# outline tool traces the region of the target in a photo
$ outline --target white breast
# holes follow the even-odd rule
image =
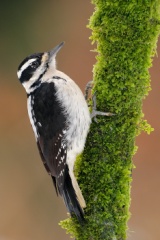
[[[66,135],[67,147],[67,162],[70,162],[70,165],[73,165],[77,155],[81,153],[83,151],[86,139],[89,129],[91,121],[89,110],[86,102],[82,92],[75,82],[66,75],[63,73],[58,71],[55,73],[58,77],[62,77],[63,79],[56,80],[56,78],[54,81],[57,92],[57,98],[62,106],[67,117],[67,123],[68,127],[65,137]],[[62,80],[65,79],[66,81]]]

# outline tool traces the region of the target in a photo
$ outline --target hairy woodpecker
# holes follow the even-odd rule
[[[87,135],[91,121],[89,110],[83,94],[80,89],[72,79],[62,72],[56,69],[56,54],[64,44],[64,41],[52,50],[48,52],[33,54],[24,59],[20,65],[19,65],[17,74],[19,79],[26,91],[27,95],[27,104],[29,117],[35,136],[39,152],[44,165],[48,173],[51,175],[57,194],[60,194],[63,198],[66,206],[71,215],[75,214],[80,222],[84,219],[84,214],[83,209],[86,205],[84,199],[73,172],[74,168],[74,164],[77,155],[83,151]]]

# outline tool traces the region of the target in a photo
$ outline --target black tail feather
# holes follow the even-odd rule
[[[71,178],[69,174],[68,166],[66,166],[65,177],[63,189],[60,193],[59,188],[58,191],[63,198],[66,206],[68,210],[71,215],[72,216],[76,215],[77,218],[80,223],[83,223],[84,219],[84,213],[82,207],[81,207],[79,202],[78,202],[76,194],[72,184]],[[52,177],[55,188],[56,186],[58,187],[56,183],[55,182],[55,178]]]
[[[83,210],[80,205],[77,199],[77,197],[74,189],[72,183],[70,176],[68,171],[67,170],[66,178],[64,184],[64,189],[62,193],[62,196],[64,200],[66,206],[72,217],[75,214],[79,222],[82,223],[84,220],[84,214]]]

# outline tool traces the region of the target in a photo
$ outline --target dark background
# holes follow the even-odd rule
[[[24,90],[17,79],[16,73],[19,63],[28,55],[35,52],[47,51],[63,41],[66,41],[65,45],[58,55],[58,68],[66,73],[78,83],[82,90],[87,82],[92,79],[92,67],[95,62],[95,53],[89,51],[94,49],[89,39],[91,32],[86,26],[94,8],[89,1],[60,0],[48,1],[21,1],[16,0],[11,2],[6,0],[0,3],[0,104],[0,199],[0,240],[42,240],[61,239],[66,240],[70,239],[58,225],[59,221],[66,218],[66,211],[62,199],[56,196],[51,180],[45,171],[39,156],[31,127],[28,118],[26,104],[26,95]],[[160,163],[159,159],[160,149],[160,130],[159,126],[160,118],[160,109],[158,104],[160,99],[159,86],[159,78],[160,74],[158,57],[156,56],[153,62],[153,67],[150,69],[152,82],[152,90],[145,101],[143,106],[145,117],[155,130],[150,136],[143,133],[138,137],[137,142],[139,149],[134,158],[134,162],[136,167],[133,172],[131,212],[132,216],[129,222],[128,240],[160,240],[160,234]]]

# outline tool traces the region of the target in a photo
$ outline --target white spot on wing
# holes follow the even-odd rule
[[[37,122],[37,125],[40,127],[42,127],[42,124],[39,122]]]

